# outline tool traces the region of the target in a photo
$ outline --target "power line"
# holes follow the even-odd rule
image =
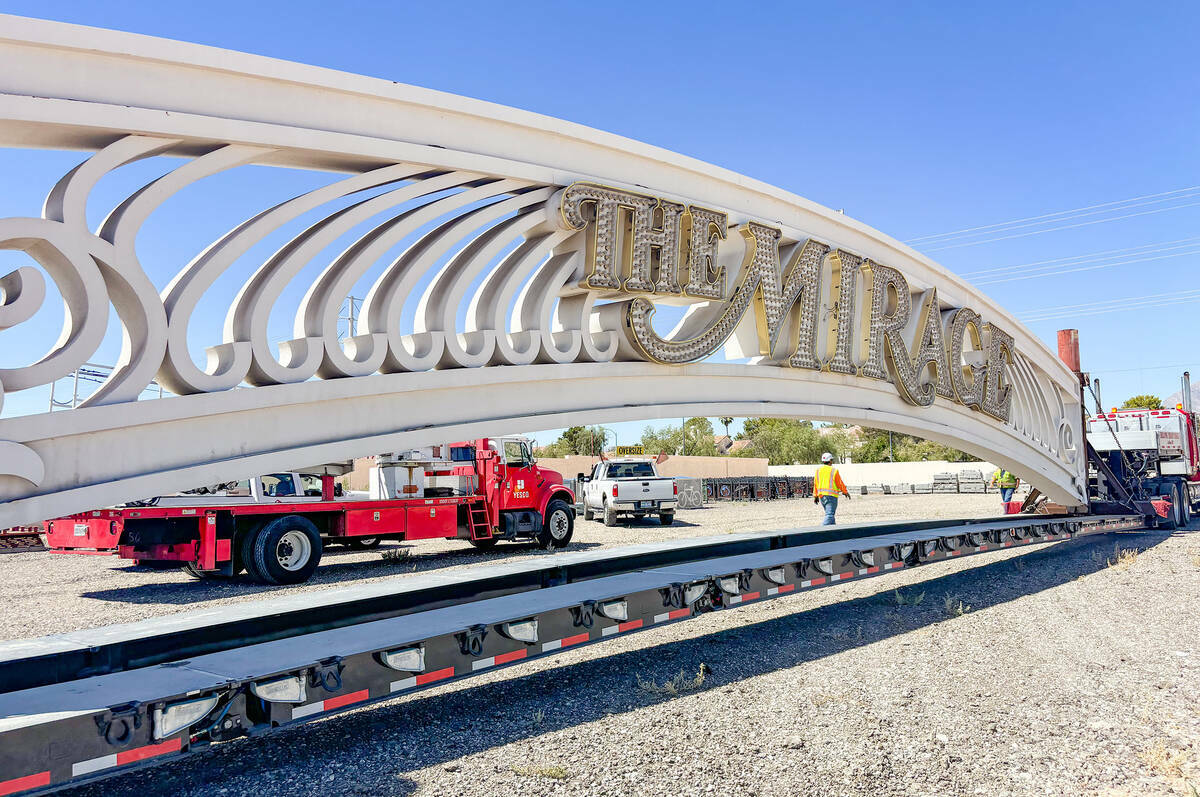
[[[909,244],[934,239],[941,239],[973,232],[1003,227],[1024,222],[1035,221],[1087,211],[1149,199],[1196,191],[1200,186],[1195,186],[1186,188],[1135,197],[1036,216],[1021,218],[1009,221],[952,231],[944,233],[921,236],[904,241]]]
[[[1118,266],[1169,259],[1183,256],[1200,254],[1200,249],[1195,249],[1188,251],[1147,257],[1133,258],[1095,265],[1081,265],[1076,268],[1057,268],[1022,274],[1001,276],[974,281],[976,285],[988,285],[1082,272]]]
[[[1148,366],[1132,368],[1097,370],[1089,369],[1089,373],[1096,374],[1125,373],[1136,372],[1150,370],[1161,370],[1194,368],[1198,367],[1196,362],[1158,366]]]
[[[1165,251],[1180,248],[1193,242],[1200,242],[1200,235],[1187,238],[1132,247],[1105,250],[1073,256],[1068,256],[1018,264],[979,269],[958,273],[963,277],[972,277],[999,272],[1024,270],[1030,267],[1061,263],[1065,263],[1069,261],[1090,262],[1126,254]]]
[[[953,244],[924,250],[926,253],[930,253],[1025,237],[1057,231],[1076,228],[1147,215],[1151,215],[1200,205],[1200,202],[1193,202],[1166,208],[1161,208],[1134,213],[1060,226],[1009,235]]]
[[[1105,308],[1099,308],[1055,315],[1049,315],[1033,318],[1024,319],[1027,323],[1031,323],[1091,316],[1132,309],[1143,310],[1180,305],[1200,301],[1200,295],[1187,298],[1170,299],[1152,302]]]
[[[981,232],[950,236],[925,243],[940,244],[964,238],[971,238],[983,234],[988,235],[999,232],[1004,232],[1072,220],[1107,213],[1166,202],[1172,202],[1183,199],[1192,199],[1200,196],[1200,191],[1168,198],[1129,203],[1122,206],[1062,216],[1058,218],[1024,224],[1016,224],[1000,227],[987,233]]]
[[[1156,294],[1139,297],[1127,297],[1119,299],[1040,309],[1019,314],[1022,319],[1031,322],[1100,314],[1131,309],[1146,309],[1200,301],[1200,290]]]

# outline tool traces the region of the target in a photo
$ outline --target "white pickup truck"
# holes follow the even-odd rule
[[[578,478],[582,489],[584,518],[591,521],[596,514],[602,514],[605,526],[616,526],[619,515],[632,516],[639,519],[651,514],[657,514],[662,525],[669,525],[673,523],[678,500],[678,488],[673,478],[659,476],[653,461],[638,459],[618,459],[598,462],[590,475],[579,474]]]

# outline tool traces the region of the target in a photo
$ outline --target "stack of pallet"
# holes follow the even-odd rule
[[[935,474],[932,486],[932,493],[956,493],[959,491],[957,474],[949,472]]]
[[[893,494],[911,494],[913,491],[913,485],[910,483],[898,483],[890,487],[890,492]]]
[[[914,483],[912,486],[912,492],[915,494],[929,494],[933,492],[933,483]]]
[[[982,493],[986,492],[982,471],[975,469],[968,469],[963,471],[959,474],[958,483],[960,493]]]

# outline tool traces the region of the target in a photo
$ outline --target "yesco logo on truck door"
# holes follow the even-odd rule
[[[513,492],[513,498],[526,499],[530,497],[529,491],[525,489],[525,483],[523,479],[519,479],[514,481]]]
[[[912,288],[900,270],[812,238],[791,244],[781,255],[782,230],[750,219],[737,227],[744,254],[732,285],[718,256],[730,227],[727,213],[580,181],[551,197],[565,227],[586,235],[587,273],[578,287],[612,296],[635,295],[624,307],[624,325],[640,355],[662,364],[683,364],[706,358],[731,338],[749,314],[757,331],[757,342],[740,354],[780,365],[889,381],[907,403],[927,407],[939,396],[1008,422],[1013,394],[1006,375],[1013,358],[1014,338],[967,307],[942,309],[935,286],[914,297]],[[703,314],[706,322],[680,325],[687,337],[665,339],[652,326],[655,298],[674,303],[722,302],[717,312]]]

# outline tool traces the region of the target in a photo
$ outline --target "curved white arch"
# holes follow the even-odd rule
[[[142,402],[136,423],[116,406],[33,418],[0,420],[0,437],[25,445],[45,461],[46,477],[36,492],[12,477],[0,476],[0,527],[44,518],[48,507],[61,514],[210,482],[239,478],[305,463],[338,460],[440,440],[455,439],[497,431],[530,432],[581,424],[684,416],[791,416],[885,428],[958,446],[985,459],[1022,471],[1042,486],[1054,500],[1069,500],[1078,488],[1072,470],[1045,459],[1032,441],[1016,447],[1005,429],[970,423],[972,411],[955,404],[936,404],[916,416],[887,383],[760,366],[701,363],[679,367],[625,362],[447,370],[379,375],[358,380],[332,380]],[[145,449],[146,457],[114,462],[111,450]]]
[[[0,277],[0,344],[17,339],[46,296],[44,270],[64,298],[66,320],[59,339],[22,343],[49,353],[0,372],[0,393],[44,385],[85,362],[101,343],[111,307],[125,327],[123,353],[114,374],[85,407],[49,416],[0,419],[0,436],[45,463],[39,483],[0,472],[0,526],[261,470],[377,451],[426,438],[688,414],[785,414],[893,428],[949,443],[1019,470],[1061,503],[1080,504],[1086,488],[1078,382],[1051,350],[988,297],[918,252],[852,218],[771,186],[687,157],[564,121],[415,87],[178,42],[0,15],[0,146],[78,149],[92,154],[49,189],[40,218],[0,218],[0,248],[24,249],[39,264]],[[1011,364],[986,372],[1005,375],[1013,406],[1004,409],[1000,379],[989,379],[987,414],[940,394],[930,407],[905,404],[894,382],[782,367],[789,352],[762,353],[752,314],[730,321],[725,310],[751,306],[750,291],[731,297],[744,278],[806,250],[809,238],[845,255],[846,265],[904,277],[912,295],[938,298],[936,318],[969,306],[994,343],[1012,335]],[[205,177],[249,165],[340,173],[331,183],[264,209],[221,236],[177,272],[157,297],[133,244],[158,207]],[[654,301],[691,305],[660,344],[683,344],[720,320],[734,364],[655,365],[631,329],[630,308],[647,318]],[[207,303],[252,246],[309,214],[315,218],[264,261],[247,267],[205,369],[193,364],[189,321],[202,299]],[[100,178],[127,163],[158,154],[180,159],[177,166],[118,205],[96,232],[86,228],[86,201]],[[599,221],[558,205],[578,184],[629,201],[603,251],[621,250],[610,277],[592,281]],[[354,235],[307,289],[277,358],[266,329],[288,286],[338,240]],[[692,296],[677,292],[673,281],[693,252],[697,268],[722,270],[728,287],[722,299],[697,282]],[[356,285],[371,285],[351,336],[338,339],[338,309]],[[792,313],[781,294],[763,295],[792,336],[807,316]],[[813,291],[822,325],[835,313],[832,284]],[[154,373],[175,398],[135,401]],[[412,428],[385,428],[398,399]],[[915,321],[887,344],[894,350],[915,335]],[[864,360],[862,334],[852,334],[850,359]],[[864,299],[851,322],[872,311]],[[767,240],[782,260],[770,261]]]

